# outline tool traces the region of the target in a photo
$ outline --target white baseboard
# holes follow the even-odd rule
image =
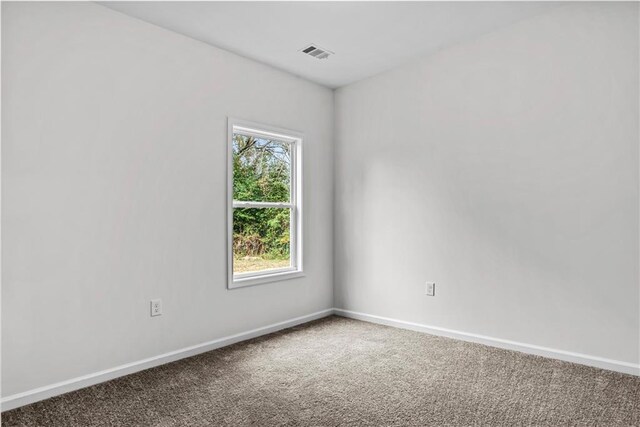
[[[247,340],[328,316],[334,313],[332,308],[325,310],[233,335],[145,359],[68,380],[5,397],[0,400],[1,411],[6,411],[52,397],[90,386],[154,367]]]
[[[471,342],[478,343],[494,347],[511,350],[594,367],[633,375],[640,376],[640,364],[636,364],[577,353],[507,340],[476,334],[410,322],[342,309],[335,308],[334,313],[340,316],[405,329]]]
[[[342,309],[335,308],[325,310],[211,341],[90,374],[2,398],[0,402],[1,411],[6,411],[52,397],[168,363],[223,347],[335,314],[344,317],[461,340],[570,362],[640,376],[640,364],[636,364],[549,348],[438,327],[410,322]]]

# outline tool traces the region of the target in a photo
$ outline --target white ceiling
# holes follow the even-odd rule
[[[425,56],[441,48],[556,7],[559,3],[541,2],[270,2],[143,2],[100,2],[112,9],[275,67],[332,88],[340,87],[387,70],[418,57]],[[336,53],[327,59],[319,60],[303,54],[298,50],[313,42]]]

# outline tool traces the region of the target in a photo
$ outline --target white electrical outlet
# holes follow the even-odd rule
[[[425,289],[425,294],[429,296],[435,296],[435,282],[426,282]]]
[[[153,317],[162,315],[162,300],[160,299],[152,299],[150,303],[150,307],[151,311],[150,315]]]

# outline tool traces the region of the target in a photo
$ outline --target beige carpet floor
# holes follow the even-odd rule
[[[2,426],[280,426],[437,426],[496,425],[503,426],[536,425],[562,426],[571,425],[640,426],[640,378],[490,347],[336,317],[321,320],[53,398],[2,414]]]

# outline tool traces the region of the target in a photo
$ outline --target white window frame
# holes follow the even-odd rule
[[[227,284],[228,289],[233,289],[290,279],[303,276],[302,204],[302,149],[303,133],[233,118],[228,118],[227,165],[227,255],[228,259],[227,272],[228,279]],[[291,194],[289,203],[233,201],[233,137],[235,133],[266,139],[272,139],[291,143]],[[290,252],[291,266],[289,267],[237,274],[233,274],[233,210],[240,207],[251,208],[259,208],[278,207],[291,209],[290,228]]]

